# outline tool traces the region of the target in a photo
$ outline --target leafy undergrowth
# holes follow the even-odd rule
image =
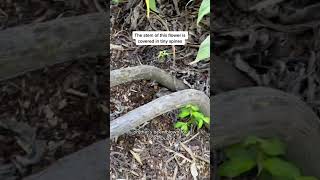
[[[267,180],[273,179],[274,180],[317,180],[317,177],[307,176],[303,176],[302,172],[296,165],[286,159],[285,156],[287,152],[287,148],[284,142],[277,138],[267,138],[265,139],[254,136],[248,136],[242,143],[234,144],[224,149],[224,153],[226,157],[226,159],[223,163],[219,165],[218,170],[218,175],[229,178],[233,179],[240,178],[244,176],[251,177],[250,179]]]

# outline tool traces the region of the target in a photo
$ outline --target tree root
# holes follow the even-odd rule
[[[91,14],[58,19],[46,22],[20,26],[0,31],[0,80],[11,78],[25,72],[41,68],[45,66],[60,63],[67,61],[88,57],[96,57],[102,55],[106,55],[105,44],[106,39],[104,35],[106,30],[106,14],[102,13],[95,13]]]
[[[62,158],[46,169],[40,172],[27,177],[22,180],[83,180],[105,180],[108,175],[106,169],[107,171],[107,161],[108,155],[106,150],[106,146],[109,142],[109,140],[102,140],[87,147],[79,151],[67,156]]]
[[[116,137],[128,132],[133,129],[147,121],[151,120],[160,115],[173,110],[180,108],[185,105],[190,104],[194,104],[199,106],[201,110],[206,116],[210,116],[210,99],[206,94],[201,91],[196,90],[192,89],[187,89],[164,96],[161,97],[135,109],[124,115],[110,122],[110,138]]]
[[[317,116],[305,103],[295,96],[276,90],[270,88],[255,87],[251,88],[247,88],[226,92],[213,97],[214,106],[212,112],[215,118],[211,125],[214,130],[214,148],[220,148],[240,141],[250,135],[255,135],[263,137],[279,136],[285,140],[288,146],[288,158],[295,162],[298,166],[302,168],[305,174],[320,177],[320,172],[318,168],[320,167],[320,146],[319,142],[320,136],[320,122]]]
[[[119,85],[125,83],[137,80],[154,80],[161,84],[162,85],[173,91],[187,89],[188,87],[181,81],[170,75],[166,72],[156,67],[152,66],[145,65],[141,65],[141,66],[130,67],[111,71],[110,76],[111,87]]]

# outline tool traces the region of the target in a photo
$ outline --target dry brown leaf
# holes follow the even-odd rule
[[[198,173],[197,169],[196,164],[197,163],[193,162],[190,167],[190,170],[192,175],[194,179],[195,180],[197,179]]]
[[[133,156],[135,160],[136,159],[142,166],[144,164],[142,162],[139,154],[134,152],[135,151],[130,150],[130,152]]]

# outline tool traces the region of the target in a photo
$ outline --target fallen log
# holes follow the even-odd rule
[[[25,178],[22,180],[105,180],[108,175],[107,166],[108,168],[107,160],[108,156],[106,148],[107,146],[108,140],[104,140],[93,144],[81,150],[63,158],[59,160],[45,170]]]
[[[158,116],[170,111],[183,107],[184,105],[191,104],[198,105],[203,113],[207,116],[210,116],[210,100],[208,96],[204,92],[192,89],[188,89],[180,91],[161,97],[150,102],[131,111],[124,115],[110,122],[110,137],[111,139],[119,136],[125,133],[127,133],[131,130],[144,123],[153,119]]]
[[[57,19],[42,23],[24,25],[0,31],[0,80],[10,78],[25,72],[45,67],[46,66],[67,61],[88,57],[94,57],[106,54],[106,38],[105,34],[106,30],[106,14],[102,13],[95,13],[86,15]]]
[[[111,71],[110,76],[110,81],[111,87],[115,86],[129,82],[139,80],[154,80],[164,86],[173,91],[186,89],[188,88],[182,81],[177,79],[169,74],[163,70],[159,68],[152,66],[145,65],[141,65],[141,66],[130,67]]]
[[[211,98],[214,103],[212,111],[214,118],[211,125],[214,132],[213,139],[214,145],[210,148],[218,149],[241,141],[250,135],[254,135],[262,137],[272,137],[277,136],[283,139],[288,144],[288,158],[297,164],[303,171],[305,175],[311,175],[320,178],[320,173],[319,169],[320,165],[320,146],[319,142],[320,136],[320,121],[316,114],[301,100],[297,97],[275,89],[259,87],[245,88],[241,89],[219,94]]]

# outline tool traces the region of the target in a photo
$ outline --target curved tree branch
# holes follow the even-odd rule
[[[189,90],[184,90],[167,95],[161,97],[135,109],[124,115],[110,122],[110,138],[116,137],[128,132],[133,129],[147,121],[151,120],[158,116],[170,111],[180,108],[185,105],[190,104],[194,104],[199,106],[201,110],[206,116],[210,116],[210,100],[208,96],[204,92],[192,89],[187,89]]]
[[[154,80],[161,84],[162,85],[173,91],[187,89],[188,87],[181,81],[170,75],[166,72],[156,67],[152,66],[145,65],[141,65],[141,66],[130,67],[111,71],[110,75],[110,79],[111,87],[125,83],[137,80]]]

